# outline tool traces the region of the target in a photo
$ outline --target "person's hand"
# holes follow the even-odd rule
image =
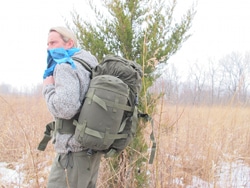
[[[44,87],[45,85],[54,84],[54,80],[53,76],[49,76],[45,78],[43,82]]]

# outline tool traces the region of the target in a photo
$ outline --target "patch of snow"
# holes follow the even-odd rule
[[[217,170],[216,172],[217,176],[215,178],[214,182],[207,182],[195,176],[192,177],[192,185],[184,185],[183,178],[178,178],[174,179],[174,183],[182,187],[191,188],[207,188],[216,187],[223,188],[227,187],[234,188],[250,188],[250,167],[246,164],[244,164],[244,161],[237,161],[231,163],[225,162],[221,163],[218,165],[216,165]],[[12,188],[24,187],[23,183],[24,181],[24,174],[20,172],[19,167],[18,165],[14,167],[16,169],[12,169],[8,168],[9,164],[4,162],[0,162],[0,180],[1,184],[0,185],[6,186],[11,185],[16,185],[16,186]],[[46,181],[42,178],[40,178],[39,181],[40,183]],[[51,168],[49,167],[48,166],[47,170]]]
[[[217,166],[217,169],[220,169],[216,172],[217,174],[216,179],[212,182],[207,182],[195,176],[192,177],[192,184],[190,185],[184,185],[183,180],[183,178],[176,178],[173,182],[179,186],[189,188],[212,188],[210,187],[226,188],[230,187],[231,188],[250,188],[250,167],[246,164],[243,163],[243,161],[238,161],[236,162],[230,163],[224,162]]]
[[[195,176],[193,176],[192,181],[192,185],[189,185],[185,188],[207,188],[214,187],[212,184],[205,181]]]
[[[19,167],[18,166],[13,169],[8,168],[8,163],[4,162],[0,162],[0,181],[2,184],[2,185],[6,184],[7,185],[13,184],[18,185],[22,185],[22,183],[24,179],[24,174],[18,171]]]
[[[236,161],[238,162],[228,163],[224,162],[220,164],[221,168],[217,176],[218,178],[217,185],[222,187],[226,187],[245,188],[250,188],[250,167],[243,163],[243,161]]]

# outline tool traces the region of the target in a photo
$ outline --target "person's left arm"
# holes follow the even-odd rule
[[[58,64],[55,68],[54,72],[54,76],[48,77],[44,80],[43,94],[45,98],[49,111],[51,112],[53,116],[57,118],[70,119],[78,112],[81,105],[80,96],[80,84],[79,79],[76,73],[76,69],[73,69],[70,64],[65,63],[61,63],[63,64]]]

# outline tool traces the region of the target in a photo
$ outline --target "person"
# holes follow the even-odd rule
[[[44,97],[48,108],[55,120],[55,124],[57,128],[53,137],[54,148],[56,152],[56,156],[52,165],[48,179],[47,188],[94,188],[96,185],[102,153],[98,152],[88,152],[87,148],[82,147],[80,143],[73,137],[75,127],[73,124],[73,120],[79,112],[90,82],[90,73],[78,62],[73,60],[73,57],[80,58],[94,68],[98,63],[96,57],[86,50],[77,48],[77,40],[73,32],[66,28],[67,27],[52,27],[49,31],[47,45],[47,50],[48,54],[47,61],[47,68],[44,72],[43,88],[42,91]],[[63,126],[66,124],[74,130],[69,133],[59,129],[60,125]]]

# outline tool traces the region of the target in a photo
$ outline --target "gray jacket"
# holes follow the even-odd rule
[[[74,61],[77,69],[73,69],[70,64],[65,63],[57,64],[55,68],[53,73],[55,84],[47,85],[43,87],[43,94],[50,112],[54,118],[71,119],[79,112],[85,95],[87,91],[90,81],[90,73],[78,62]],[[57,133],[55,140],[55,149],[57,153],[78,152],[83,150],[84,148],[81,147],[80,143],[78,143],[72,135],[68,134],[61,134]],[[92,55],[88,52],[84,50],[79,50],[81,51],[75,53],[74,56],[82,59],[92,67],[94,68],[98,63],[97,59]]]

